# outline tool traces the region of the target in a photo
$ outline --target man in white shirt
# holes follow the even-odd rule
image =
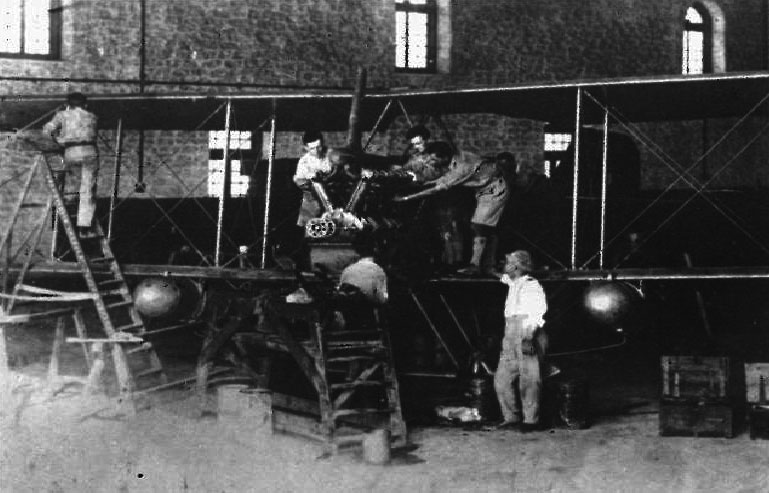
[[[519,425],[522,432],[537,429],[539,421],[539,408],[542,383],[542,371],[546,340],[542,329],[547,308],[547,303],[544,291],[540,283],[528,274],[533,270],[533,263],[530,255],[527,251],[519,250],[506,255],[505,270],[499,279],[509,287],[504,309],[505,325],[505,332],[497,370],[495,374],[494,384],[503,418],[500,426]]]
[[[99,158],[97,144],[97,116],[86,109],[87,99],[83,94],[76,92],[68,95],[67,105],[65,109],[58,111],[50,121],[44,125],[43,132],[64,148],[63,162],[68,173],[72,173],[76,168],[80,168],[80,176],[79,199],[77,219],[77,226],[81,237],[91,237],[96,235],[91,228],[96,207],[95,199],[99,166]]]
[[[357,288],[368,301],[376,305],[383,305],[387,303],[389,297],[387,276],[383,268],[376,263],[374,259],[374,248],[370,240],[360,240],[356,247],[356,251],[361,257],[360,259],[345,268],[342,272],[339,279],[339,286],[348,285]]]
[[[311,182],[320,174],[332,172],[332,166],[328,158],[327,150],[324,144],[322,135],[319,131],[308,130],[303,135],[302,139],[306,152],[299,160],[293,179],[294,183],[303,191],[302,201],[297,221],[297,225],[303,228],[309,219],[319,217],[323,211],[320,202],[313,194]]]

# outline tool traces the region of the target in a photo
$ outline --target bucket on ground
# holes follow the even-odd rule
[[[367,463],[379,465],[383,465],[390,462],[390,431],[386,429],[378,429],[366,434],[362,442],[364,459]]]
[[[244,384],[227,384],[217,387],[217,414],[220,420],[230,418],[242,416],[243,411],[246,406],[246,402],[241,392],[249,387]]]

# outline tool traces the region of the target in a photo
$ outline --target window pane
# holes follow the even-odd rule
[[[563,151],[567,150],[572,139],[572,134],[550,133],[545,133],[544,138],[545,136],[544,149],[546,151]]]
[[[219,197],[221,194],[221,190],[223,179],[223,174],[224,162],[220,160],[209,160],[208,167],[208,196]]]
[[[396,67],[401,68],[406,68],[406,55],[407,51],[406,48],[408,42],[406,20],[406,12],[396,12],[396,57],[395,55],[396,63]]]
[[[25,16],[24,23],[25,28],[24,41],[25,53],[34,54],[48,54],[50,49],[49,34],[49,14],[50,0],[26,0],[24,16]]]
[[[684,31],[683,36],[683,55],[682,72],[685,74],[702,74],[704,70],[704,33],[696,31]]]
[[[703,23],[703,18],[699,12],[694,7],[689,7],[687,11],[686,17],[686,21],[695,24],[699,24]]]
[[[0,52],[11,53],[19,53],[21,49],[21,34],[20,30],[21,26],[21,0],[4,0],[0,4]]]
[[[230,149],[251,149],[252,131],[230,131]],[[226,137],[226,131],[222,130],[209,132],[209,149],[224,149]]]
[[[428,14],[411,12],[408,17],[408,41],[409,45],[408,56],[408,67],[413,68],[427,68],[427,55],[428,33],[427,25],[428,19]]]

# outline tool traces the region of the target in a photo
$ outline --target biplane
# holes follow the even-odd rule
[[[345,157],[359,168],[385,169],[399,157],[367,152],[370,143],[398,119],[410,121],[416,115],[431,116],[483,114],[535,121],[574,135],[567,157],[543,187],[518,189],[515,203],[530,215],[529,220],[500,226],[511,234],[508,245],[529,249],[548,267],[536,273],[546,283],[625,282],[642,292],[639,282],[756,279],[768,278],[765,216],[754,212],[765,205],[760,190],[713,190],[719,175],[752,147],[764,147],[769,74],[760,72],[543,83],[461,89],[365,91],[365,82],[353,91],[267,91],[259,93],[193,94],[129,94],[89,95],[89,109],[99,115],[101,128],[113,130],[112,156],[102,155],[102,161],[113,160],[113,193],[100,204],[107,243],[111,243],[122,273],[136,285],[146,278],[163,278],[170,282],[198,282],[197,297],[207,290],[206,302],[219,308],[206,311],[211,326],[219,326],[202,360],[211,359],[241,324],[256,324],[254,314],[265,315],[264,297],[295,287],[297,280],[322,281],[327,271],[298,275],[274,260],[273,245],[281,242],[278,225],[294,225],[296,190],[284,188],[293,169],[277,156],[277,133],[315,128],[330,132],[346,132]],[[258,130],[268,135],[267,155],[253,158],[252,192],[246,201],[226,197],[193,201],[194,187],[184,188],[176,199],[154,198],[150,200],[119,197],[119,180],[124,180],[122,133],[128,130],[188,132]],[[461,368],[463,358],[477,349],[483,326],[494,321],[459,302],[490,300],[501,295],[494,280],[429,274],[415,279],[408,275],[414,265],[400,265],[404,274],[395,277],[403,288],[392,300],[411,307],[394,311],[422,317],[448,356],[448,367]],[[364,224],[382,224],[399,235],[408,230],[404,222],[419,215],[389,202],[400,186],[356,176],[350,194],[325,212],[339,208],[348,215],[325,215],[323,241],[315,245],[323,262],[348,263],[354,258],[344,241],[333,242],[335,234],[362,229]],[[723,121],[724,134],[705,143],[701,153],[683,164],[655,142],[649,129],[672,122],[703,122]],[[0,130],[25,132],[40,125],[63,103],[62,95],[14,95],[0,98]],[[645,151],[645,159],[655,158],[675,176],[664,190],[646,191],[637,183],[638,157],[617,150],[629,139]],[[28,276],[76,277],[82,272],[77,263],[48,258],[28,260],[23,268],[8,262],[4,282],[23,271]],[[149,237],[156,257],[145,262],[126,238],[140,236],[144,238],[164,220],[168,235]],[[191,265],[169,264],[170,249],[178,246],[179,237],[189,243],[196,259]],[[692,170],[705,159],[711,160],[734,138],[733,155],[711,165],[709,176],[698,175]],[[355,194],[373,196],[377,218],[353,209],[360,202]],[[298,346],[282,344],[309,373],[311,364]],[[461,350],[455,348],[438,318],[459,330]],[[227,178],[232,155],[227,138],[223,155]],[[549,233],[541,245],[532,239],[546,223]],[[246,207],[247,222],[237,222],[232,215]],[[3,244],[10,260],[12,248],[5,243],[11,229],[4,229]],[[272,315],[295,321],[292,315],[279,310]],[[149,180],[139,167],[136,183]],[[368,142],[361,144],[363,128],[367,128]],[[203,216],[210,220],[208,227],[199,227]],[[737,210],[749,212],[750,218],[738,217]],[[192,234],[185,231],[185,224],[198,229]],[[33,146],[26,148],[30,155],[40,152]],[[195,317],[204,316],[195,302]],[[281,346],[267,337],[263,344]],[[629,181],[627,168],[637,175]],[[656,253],[642,254],[649,247]]]

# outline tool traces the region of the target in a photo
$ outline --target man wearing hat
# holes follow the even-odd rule
[[[521,249],[505,255],[504,273],[500,275],[500,280],[508,286],[508,292],[504,307],[505,331],[497,370],[494,379],[494,385],[503,417],[502,426],[520,426],[521,431],[530,431],[538,428],[539,420],[539,409],[542,380],[541,372],[546,342],[542,328],[544,324],[544,316],[547,310],[547,302],[543,288],[539,282],[528,274],[534,269],[530,253]]]
[[[53,140],[64,148],[63,162],[67,172],[71,173],[74,168],[80,167],[80,180],[77,225],[81,237],[90,237],[95,236],[92,226],[96,205],[95,199],[99,166],[99,160],[97,144],[97,116],[86,109],[86,97],[77,91],[68,95],[67,105],[65,109],[58,111],[54,116],[43,128],[44,134],[50,135]]]

